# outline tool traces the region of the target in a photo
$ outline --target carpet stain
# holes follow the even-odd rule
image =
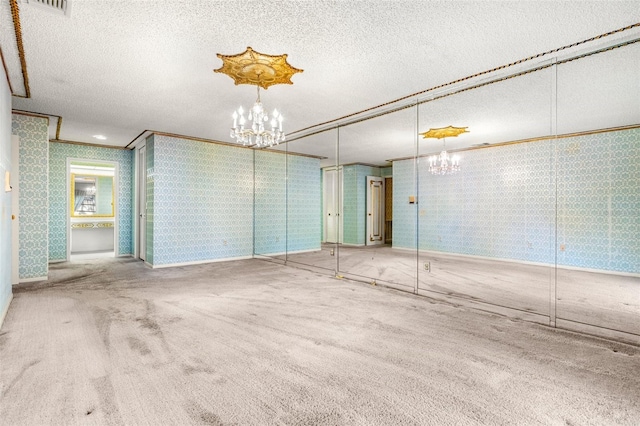
[[[124,424],[118,408],[115,402],[116,400],[113,385],[109,376],[104,376],[98,378],[92,379],[92,383],[98,395],[100,403],[99,407],[95,407],[102,411],[105,416],[106,424]],[[91,412],[95,411],[95,408],[91,410]]]
[[[182,369],[184,374],[189,375],[193,374],[200,373],[214,374],[216,372],[214,370],[206,366],[197,366],[185,364],[182,364]]]
[[[135,337],[131,336],[130,335],[127,339],[129,346],[132,350],[136,351],[142,355],[147,355],[151,353],[151,351],[148,346],[145,342]]]
[[[3,396],[7,395],[9,392],[22,377],[26,372],[28,370],[32,367],[41,362],[41,361],[42,360],[38,359],[34,360],[29,363],[24,365],[21,370],[19,374],[11,381],[8,386],[6,386],[2,395]]]
[[[110,313],[106,310],[92,305],[91,309],[99,334],[106,348],[110,348],[110,333],[111,323],[112,319]]]
[[[196,424],[200,424],[218,426],[230,426],[234,424],[230,423],[224,423],[219,416],[212,412],[207,410],[195,401],[190,401],[183,407],[195,425]]]

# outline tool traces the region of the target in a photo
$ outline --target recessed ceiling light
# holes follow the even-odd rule
[[[99,140],[106,140],[107,138],[107,137],[103,135],[99,135],[99,134],[97,135],[93,135],[93,137]]]

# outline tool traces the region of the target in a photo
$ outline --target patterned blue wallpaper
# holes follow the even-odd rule
[[[460,173],[445,176],[431,175],[426,167],[419,167],[419,204],[418,208],[419,244],[421,250],[432,250],[546,263],[554,263],[552,240],[555,218],[552,178],[551,141],[542,142],[502,146],[463,153],[464,168]]]
[[[170,137],[155,134],[153,144],[153,149],[146,154],[153,159],[153,186],[147,190],[153,192],[153,254],[151,258],[154,266],[248,256],[253,254],[253,150]]]
[[[367,189],[366,176],[381,176],[381,168],[362,165],[357,164],[343,167],[343,201],[344,205],[343,218],[343,228],[344,236],[343,243],[347,244],[362,245],[366,244],[365,238],[366,232],[366,195]]]
[[[12,133],[20,137],[19,145],[20,171],[20,187],[19,206],[20,210],[19,237],[19,249],[20,253],[19,272],[20,279],[47,277],[48,273],[49,235],[47,226],[42,224],[48,224],[48,197],[49,193],[47,169],[49,156],[48,143],[48,119],[44,118],[13,114],[12,119]]]
[[[320,250],[321,240],[322,191],[319,159],[300,156],[288,155],[287,159],[288,163],[287,190],[288,208],[287,251],[292,252],[306,250]]]
[[[255,254],[267,255],[286,252],[286,216],[287,212],[286,175],[286,155],[262,150],[254,150],[255,160],[255,235],[254,248]]]
[[[67,239],[66,221],[68,213],[67,202],[68,194],[66,170],[67,158],[84,159],[84,160],[117,162],[119,166],[119,178],[118,187],[114,194],[117,198],[118,220],[118,235],[119,241],[116,255],[129,255],[133,253],[133,233],[132,229],[133,211],[133,151],[92,146],[61,143],[48,143],[49,161],[49,260],[54,261],[65,260]]]
[[[558,140],[558,245],[564,244],[565,249],[558,252],[558,263],[562,265],[640,273],[640,129],[635,129]]]
[[[2,315],[7,310],[12,291],[11,283],[12,239],[11,226],[12,228],[11,215],[12,193],[8,193],[4,191],[4,177],[6,171],[12,171],[11,123],[11,94],[8,86],[5,73],[4,68],[0,68],[0,177],[2,184],[0,188],[0,327],[2,324]]]
[[[417,222],[417,204],[409,204],[409,197],[412,196],[416,197],[416,178],[415,174],[416,166],[416,160],[411,159],[409,160],[397,161],[393,162],[393,233],[392,244],[394,248],[416,248]]]
[[[557,255],[558,265],[636,273],[640,270],[640,129],[633,129],[562,139],[510,145],[462,152],[462,171],[456,175],[434,176],[429,173],[423,160],[418,164],[419,176],[418,232],[420,249],[553,264]],[[416,210],[406,202],[415,185],[413,175],[414,159],[394,162],[394,247],[415,248]],[[559,237],[555,242],[556,229]]]

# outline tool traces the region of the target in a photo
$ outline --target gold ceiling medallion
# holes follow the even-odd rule
[[[251,47],[247,47],[245,52],[235,55],[223,55],[218,53],[217,56],[223,60],[223,65],[219,69],[215,69],[214,72],[224,73],[234,79],[236,85],[243,84],[255,85],[267,90],[269,86],[279,84],[293,84],[291,77],[296,74],[304,71],[291,66],[286,59],[288,54],[278,55],[268,55],[254,51]]]
[[[447,137],[456,137],[461,134],[468,132],[467,127],[458,127],[448,126],[441,128],[432,128],[425,132],[419,134],[426,138],[432,138],[441,139]]]
[[[430,138],[443,139],[443,147],[441,153],[438,155],[433,155],[429,157],[429,170],[432,174],[437,175],[456,174],[460,169],[460,157],[457,155],[450,156],[446,150],[446,137],[456,137],[461,134],[468,132],[467,127],[458,127],[448,126],[441,128],[431,128],[428,132],[419,133],[425,138]]]

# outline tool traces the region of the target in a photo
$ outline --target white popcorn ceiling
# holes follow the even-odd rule
[[[305,71],[292,77],[293,85],[279,85],[262,92],[262,101],[269,110],[275,107],[285,115],[285,132],[291,132],[351,114],[401,97],[637,23],[640,19],[640,1],[489,2],[419,1],[319,1],[307,2],[267,1],[105,1],[73,0],[69,18],[20,1],[20,15],[31,98],[13,97],[13,108],[63,117],[59,139],[124,147],[145,130],[230,142],[231,112],[242,104],[247,109],[255,100],[256,86],[235,86],[231,77],[212,72],[222,64],[216,53],[237,54],[249,46],[260,52],[275,55],[287,52],[289,64]],[[447,147],[453,149],[481,143],[495,143],[551,134],[552,70],[546,70],[421,105],[419,123],[413,108],[340,129],[340,163],[358,162],[384,164],[384,160],[415,155],[415,135],[432,127],[469,126],[470,133],[447,141]],[[563,65],[558,71],[558,134],[640,123],[639,42],[629,46]],[[8,0],[3,3],[0,42],[15,96],[25,94]],[[336,129],[285,144],[288,150],[326,156],[335,161]],[[441,140],[420,141],[420,152],[439,151]],[[638,27],[609,38],[640,34]],[[55,138],[57,119],[51,118],[50,137]],[[96,134],[106,135],[105,142],[91,137]]]

